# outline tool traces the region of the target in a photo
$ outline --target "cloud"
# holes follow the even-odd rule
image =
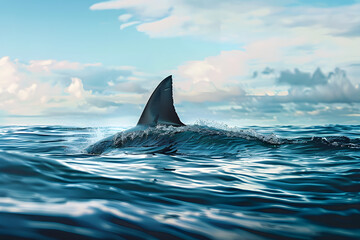
[[[241,50],[224,51],[217,56],[208,57],[201,61],[189,61],[178,68],[174,78],[181,80],[173,82],[177,87],[177,97],[175,93],[175,100],[179,100],[183,104],[187,102],[202,103],[201,107],[207,109],[211,113],[208,117],[234,123],[241,124],[240,118],[249,123],[255,120],[257,124],[293,123],[306,122],[310,124],[317,121],[324,123],[335,122],[340,123],[344,121],[353,122],[357,119],[356,110],[360,108],[360,80],[358,76],[350,80],[347,76],[345,70],[338,68],[326,72],[319,67],[304,65],[306,69],[314,69],[305,71],[297,68],[293,71],[283,68],[297,66],[297,59],[282,51],[281,46],[293,47],[298,42],[282,42],[274,41],[267,42],[255,42]],[[341,113],[341,114],[329,119],[329,113]],[[274,60],[271,65],[275,68],[268,67],[270,60]],[[204,109],[193,110],[203,113]],[[352,69],[359,66],[351,64]]]
[[[141,86],[143,85],[138,83],[140,82],[132,82],[128,81],[126,82],[121,82],[115,85],[114,84],[114,89],[115,87],[116,91],[124,93],[140,93],[138,94],[146,93],[149,91]]]
[[[267,67],[261,72],[261,73],[266,75],[274,73],[274,69]]]
[[[310,87],[293,87],[289,89],[288,99],[294,102],[332,103],[360,103],[360,89],[359,84],[355,85],[347,78],[345,71],[338,68],[333,71],[335,72],[330,72],[328,80],[325,84],[318,85],[314,84]]]
[[[18,96],[20,100],[27,100],[29,97],[30,96],[35,93],[35,92],[37,88],[37,84],[35,83],[32,84],[32,85],[26,88],[20,89],[18,92]]]
[[[360,4],[355,4],[343,6],[316,6],[286,5],[281,1],[263,1],[259,0],[250,2],[246,1],[236,1],[232,0],[218,1],[212,0],[206,1],[172,0],[157,0],[153,1],[139,0],[132,1],[128,0],[119,0],[115,1],[108,1],[95,4],[90,7],[91,10],[100,10],[113,9],[124,10],[134,15],[133,18],[142,22],[137,28],[139,31],[144,32],[153,37],[164,37],[183,36],[187,35],[207,37],[220,40],[247,42],[261,38],[265,35],[270,36],[274,36],[285,33],[297,36],[296,29],[310,29],[317,30],[325,34],[336,35],[343,33],[352,32],[359,26],[360,18],[358,13],[360,10]]]
[[[253,1],[223,0],[194,1],[186,0],[115,0],[99,2],[91,6],[90,10],[119,10],[119,29],[132,28],[153,38],[185,37],[218,42],[234,43],[239,47],[229,51],[222,51],[217,55],[186,62],[174,69],[175,101],[178,106],[178,110],[185,119],[194,115],[241,122],[246,118],[251,123],[257,120],[270,123],[300,121],[296,119],[305,119],[310,122],[316,119],[327,119],[334,113],[336,121],[358,119],[360,89],[359,69],[357,65],[360,61],[359,29],[360,23],[360,4],[349,4],[344,6],[320,4],[312,5],[289,4],[283,1],[271,1],[259,0]],[[86,64],[63,61],[48,60],[34,61],[24,64],[14,61],[3,60],[6,69],[0,73],[7,77],[0,84],[1,99],[4,99],[0,110],[20,109],[24,101],[35,106],[36,112],[50,114],[71,112],[81,114],[99,113],[104,114],[114,114],[123,111],[127,114],[139,112],[153,88],[163,76],[146,75],[133,68],[103,66],[99,64]],[[44,89],[45,85],[52,93],[47,93]],[[22,110],[12,110],[20,114]]]
[[[305,100],[308,95],[320,94],[322,101],[345,101],[345,97],[338,96],[331,98],[327,93],[337,85],[327,76],[322,72],[328,72],[340,66],[348,70],[345,66],[360,62],[360,55],[353,54],[360,51],[356,32],[360,23],[360,4],[335,5],[323,4],[306,5],[294,4],[286,4],[282,1],[267,1],[259,0],[250,2],[229,0],[221,1],[210,0],[206,1],[171,0],[148,1],[142,0],[131,1],[127,0],[117,0],[97,3],[89,7],[93,10],[117,9],[123,11],[121,19],[124,28],[136,21],[136,29],[147,34],[152,38],[163,37],[189,36],[206,40],[241,44],[241,48],[229,51],[222,51],[218,56],[210,56],[202,60],[186,62],[176,69],[175,75],[180,81],[175,83],[181,96],[180,100],[201,101],[212,101],[215,92],[222,92],[221,99],[232,99],[237,96],[272,96],[283,97],[289,94],[288,101]],[[359,80],[355,78],[350,81],[340,80],[352,91],[339,88],[344,93],[354,93]],[[315,98],[310,97],[312,101],[316,102]]]
[[[204,64],[213,58],[220,58],[226,55],[232,55],[233,61],[227,60],[231,67],[244,65],[243,72],[249,67],[257,69],[251,72],[252,75],[256,70],[263,75],[270,74],[270,71],[261,71],[261,68],[265,70],[278,69],[283,65],[283,69],[304,68],[307,72],[318,66],[327,71],[339,67],[360,62],[360,55],[353,52],[360,52],[360,46],[357,32],[360,25],[360,4],[355,3],[343,5],[325,4],[287,4],[283,1],[268,1],[262,0],[250,1],[240,1],[230,0],[218,1],[160,0],[152,1],[138,0],[134,1],[124,0],[99,2],[89,7],[94,10],[117,9],[122,12],[120,18],[122,22],[121,29],[135,25],[137,30],[146,34],[153,38],[188,36],[198,39],[239,44],[239,48],[232,51],[226,51],[217,56],[209,57],[204,61],[194,61],[193,65],[197,64],[200,69],[204,70],[206,66]],[[238,63],[238,58],[245,59],[247,54],[247,64]],[[229,68],[229,72],[237,71]]]
[[[359,118],[357,111],[360,109],[360,78],[349,79],[345,71],[339,68],[329,71],[318,68],[311,71],[299,69],[295,71],[285,70],[286,64],[280,64],[273,68],[268,67],[270,55],[281,58],[282,54],[277,47],[266,53],[267,45],[256,43],[242,50],[225,51],[217,56],[209,57],[201,61],[190,61],[179,67],[174,74],[174,97],[177,110],[183,121],[188,123],[200,119],[214,119],[234,124],[259,124],[300,123],[319,121],[324,123],[345,121],[352,122]],[[164,77],[144,74],[133,67],[107,67],[100,65],[77,64],[69,63],[60,68],[31,68],[32,61],[26,63],[4,57],[0,61],[0,110],[3,116],[23,116],[51,119],[56,119],[69,117],[79,119],[103,119],[115,118],[131,120],[130,124],[136,121],[153,88]],[[284,72],[289,73],[290,79],[285,79]],[[51,66],[56,66],[58,61],[52,60]],[[261,73],[253,79],[253,72]],[[283,45],[274,41],[272,46]],[[330,119],[331,114],[338,114]],[[284,80],[279,84],[281,76]]]
[[[9,57],[3,57],[1,58],[0,59],[0,93],[4,92],[13,93],[18,87],[18,82],[19,82],[21,78],[21,74],[17,72],[17,68],[15,63],[11,62]]]
[[[113,101],[111,101],[97,97],[89,97],[87,100],[87,102],[91,105],[95,106],[99,108],[103,108],[116,107],[123,105],[122,103],[117,103]]]
[[[122,81],[126,81],[130,78],[136,75],[135,71],[131,69],[122,68],[114,67],[106,67],[90,66],[85,68],[77,70],[70,70],[58,72],[58,74],[65,78],[73,77],[74,76],[79,78],[83,80],[84,88],[93,90],[95,92],[101,92],[112,91],[112,88],[109,88],[109,82],[116,83]]]
[[[129,22],[122,24],[121,23],[120,29],[122,30],[126,28],[140,23],[139,21],[131,21],[133,22]]]
[[[58,61],[49,59],[47,60],[31,60],[27,66],[26,65],[27,70],[28,70],[32,72],[47,72],[65,70],[78,70],[86,68],[84,67],[97,66],[101,66],[101,63],[83,64],[76,62],[62,61]]]
[[[70,95],[74,96],[79,99],[81,99],[86,95],[91,94],[91,91],[86,92],[83,87],[83,83],[82,83],[81,79],[77,78],[71,78],[71,84],[66,88],[66,92],[70,93]]]
[[[129,103],[132,107],[137,104],[143,103],[143,94],[146,94],[148,90],[143,88],[144,74],[136,70],[136,68],[127,66],[113,67],[105,67],[100,64],[83,64],[74,62],[50,60],[42,60],[30,61],[26,63],[16,60],[12,60],[8,57],[2,57],[0,60],[0,109],[2,115],[13,116],[42,116],[53,117],[59,113],[64,115],[83,114],[107,114],[120,106],[124,103]],[[111,81],[115,84],[112,86],[108,85],[107,81]]]
[[[118,17],[119,21],[123,22],[127,22],[128,20],[132,18],[132,14],[123,14]]]
[[[39,114],[41,110],[41,106],[45,101],[53,96],[60,95],[62,91],[60,85],[53,85],[48,82],[44,83],[39,80],[36,75],[30,76],[28,75],[28,71],[24,65],[17,60],[13,61],[8,57],[1,57],[0,62],[0,109],[10,114],[31,115]]]
[[[289,66],[296,65],[291,57],[285,55],[281,48],[285,46],[291,47],[297,44],[299,40],[291,41],[281,41],[278,39],[271,39],[266,41],[258,41],[246,46],[241,50],[222,51],[219,55],[205,58],[204,60],[194,61],[189,61],[178,67],[175,76],[179,79],[183,80],[179,83],[175,83],[181,91],[188,93],[189,97],[193,96],[200,92],[215,92],[220,90],[225,91],[232,89],[242,89],[240,92],[259,95],[259,91],[274,95],[288,90],[284,87],[275,86],[274,81],[272,80],[275,70],[268,67],[269,63],[272,63],[272,66],[284,67],[288,64]],[[258,74],[259,72],[270,73],[268,74]],[[230,99],[233,95],[229,95]]]
[[[306,101],[307,93],[323,96],[321,101],[332,102],[350,102],[357,99],[353,93],[357,93],[357,87],[360,83],[360,80],[354,69],[358,67],[355,64],[359,62],[353,52],[357,47],[345,46],[344,51],[339,51],[342,47],[334,48],[334,51],[328,51],[317,49],[299,47],[299,46],[307,46],[307,40],[302,38],[293,39],[271,38],[252,42],[253,43],[243,46],[242,50],[238,50],[222,51],[219,55],[208,57],[202,60],[193,61],[189,61],[178,67],[175,76],[183,81],[177,85],[182,92],[187,92],[190,98],[197,92],[215,92],[219,90],[227,91],[232,88],[237,87],[242,89],[247,95],[260,96],[268,95],[271,96],[287,96],[291,91],[292,97],[287,101],[295,101],[296,98],[302,101]],[[344,71],[352,70],[352,80],[340,76],[339,69],[332,73],[332,69],[338,68],[338,66],[343,66]],[[340,94],[332,98],[324,93],[329,91],[343,91],[344,94],[349,93],[348,100]],[[338,72],[336,78],[331,78],[331,74]],[[229,100],[234,96],[229,94]],[[335,85],[339,85],[337,90]],[[288,69],[296,69],[292,71]],[[306,53],[304,56],[304,49]]]
[[[276,80],[281,84],[298,85],[309,86],[313,86],[321,84],[326,84],[328,79],[327,78],[322,72],[320,68],[317,68],[313,74],[311,75],[310,73],[304,72],[299,71],[301,70],[295,69],[293,74],[290,70],[282,71],[281,70],[280,77]]]
[[[223,65],[218,65],[217,58],[209,58],[203,68],[191,69],[192,61],[179,68],[174,78],[174,95],[176,108],[183,121],[190,123],[199,119],[214,119],[236,125],[272,124],[321,123],[353,123],[359,118],[358,114],[360,110],[360,93],[359,82],[349,80],[344,70],[338,68],[325,74],[327,81],[321,84],[295,84],[277,85],[277,77],[286,70],[273,70],[271,74],[262,74],[253,80],[251,71],[244,70],[228,72],[227,78],[221,78],[221,73],[225,73],[228,66],[225,61]],[[88,121],[95,118],[97,123],[112,118],[124,119],[115,121],[128,125],[134,124],[139,116],[144,105],[152,90],[143,86],[155,86],[162,78],[157,76],[147,77],[143,80],[134,73],[135,69],[131,67],[115,67],[109,68],[109,73],[115,81],[113,86],[104,85],[102,91],[94,91],[90,88],[86,88],[86,78],[75,77],[73,68],[69,70],[67,80],[65,76],[66,70],[61,70],[60,76],[58,70],[38,72],[32,72],[28,70],[29,63],[21,63],[6,57],[0,59],[0,87],[3,91],[0,95],[0,108],[3,117],[23,116],[51,119],[67,119],[70,115],[72,120],[81,121]],[[237,62],[246,65],[254,60],[245,54],[236,53],[246,60]],[[112,73],[114,69],[121,71],[130,71],[120,79]],[[257,84],[250,85],[251,81],[263,81],[264,77],[271,88],[264,88],[264,84]],[[105,76],[105,67],[83,67],[85,72],[93,68],[101,68],[102,76]],[[312,74],[305,74],[306,78],[316,76],[316,72],[324,72],[320,68]],[[267,67],[265,62],[258,72],[262,72]],[[76,74],[80,74],[81,70],[75,70]],[[226,56],[232,59],[232,55],[225,55],[221,58]],[[8,88],[15,83],[16,87]],[[306,73],[300,69],[299,72]],[[127,80],[132,77],[136,79]],[[197,77],[192,76],[196,73]]]
[[[150,1],[146,0],[116,0],[114,1],[109,1],[97,3],[90,7],[91,10],[96,10],[123,9],[127,9],[136,13],[140,16],[144,16],[144,19],[149,18],[155,18],[164,16],[168,12],[171,7],[170,2],[172,1],[164,0],[154,0]]]
[[[350,29],[338,34],[339,36],[350,37],[360,37],[360,24],[355,26],[354,26]]]

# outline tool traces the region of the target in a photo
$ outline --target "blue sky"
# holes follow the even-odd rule
[[[88,8],[99,1],[50,1],[38,0],[26,1],[15,0],[13,1],[3,1],[0,13],[3,36],[0,40],[0,52],[4,55],[27,61],[35,59],[54,59],[81,62],[100,62],[109,66],[126,65],[139,66],[146,71],[153,69],[157,71],[168,68],[173,68],[185,61],[189,60],[187,51],[191,48],[192,59],[201,59],[209,55],[216,55],[222,50],[231,49],[234,44],[219,44],[215,42],[204,41],[186,38],[162,39],[152,39],[130,27],[120,32],[120,25],[117,17],[126,11],[113,10],[103,11],[92,11]]]
[[[135,124],[147,99],[159,81],[172,73],[174,80],[176,109],[184,122],[192,123],[198,120],[217,121],[231,125],[322,124],[360,124],[360,15],[360,1],[351,0],[335,1],[270,1],[260,0],[253,1],[229,0],[220,1],[160,0],[68,1],[22,0],[0,0],[0,124],[55,124],[78,125],[130,125]]]

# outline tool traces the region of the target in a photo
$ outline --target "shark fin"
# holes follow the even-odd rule
[[[177,126],[186,126],[180,120],[175,110],[173,103],[173,97],[172,76],[170,75],[161,82],[154,91],[148,101],[142,113],[137,125],[154,126],[159,124]]]

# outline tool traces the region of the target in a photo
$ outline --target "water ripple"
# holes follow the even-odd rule
[[[86,128],[55,126],[10,126],[0,127],[0,239],[228,239],[359,239],[360,233],[360,126],[350,125],[311,126],[307,127],[294,126],[231,128],[224,125],[211,126],[202,122],[196,125],[176,128],[163,126],[138,133],[119,133],[123,128]],[[114,135],[117,144],[101,155],[90,155],[83,152],[88,146],[103,138]]]

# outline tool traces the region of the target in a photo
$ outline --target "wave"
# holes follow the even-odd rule
[[[176,154],[189,155],[236,155],[245,148],[255,147],[259,145],[270,147],[280,147],[286,145],[294,145],[311,148],[347,148],[360,149],[360,143],[359,139],[351,139],[346,136],[314,136],[306,138],[301,137],[295,138],[281,138],[274,133],[264,134],[252,129],[231,128],[226,126],[220,126],[214,127],[210,125],[199,124],[180,127],[164,126],[160,125],[146,129],[120,132],[112,136],[89,147],[88,152],[96,154],[115,150],[119,150],[125,152]]]
[[[143,131],[128,132],[118,128],[85,128],[54,126],[24,126],[0,127],[0,239],[202,239],[358,239],[360,218],[359,197],[359,147],[360,126],[317,126],[303,127],[293,126],[234,128],[219,124],[200,123],[178,128],[161,126]],[[108,151],[100,155],[83,154],[83,150],[91,143],[109,135],[120,148],[110,147]]]

